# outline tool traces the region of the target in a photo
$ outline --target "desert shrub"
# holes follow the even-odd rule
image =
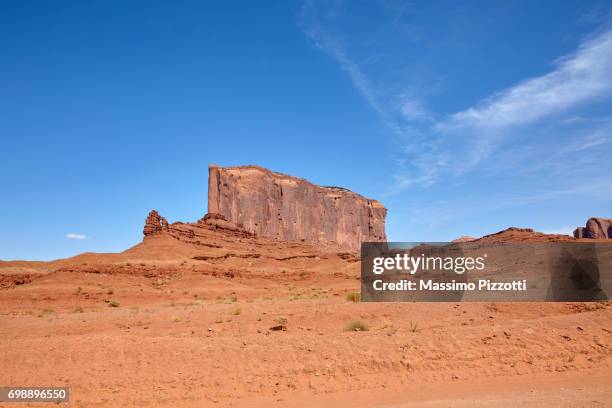
[[[361,298],[360,292],[350,292],[346,295],[346,299],[349,301],[356,302],[360,302]]]
[[[352,320],[352,321],[348,323],[345,329],[347,331],[368,331],[369,329],[367,325],[365,323],[358,320]]]
[[[120,305],[120,303],[116,300],[111,300],[109,303],[110,306],[113,307],[119,307]]]

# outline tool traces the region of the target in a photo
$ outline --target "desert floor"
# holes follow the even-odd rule
[[[0,384],[15,386],[70,386],[72,407],[110,407],[131,406],[154,407],[257,406],[424,407],[517,406],[612,406],[612,307],[608,304],[523,303],[403,304],[357,304],[346,299],[346,294],[357,288],[356,276],[296,276],[277,283],[266,281],[236,284],[231,278],[185,273],[161,284],[146,277],[59,271],[29,284],[0,292]],[[367,325],[368,331],[347,331],[346,326],[354,319]],[[280,324],[286,330],[270,330]],[[118,301],[116,308],[106,301]]]
[[[69,386],[71,407],[471,407],[479,406],[588,407],[612,406],[612,303],[358,303],[347,299],[347,294],[359,290],[359,258],[340,252],[321,253],[304,245],[254,241],[241,237],[220,236],[212,229],[207,241],[203,231],[196,244],[185,244],[165,236],[153,237],[121,254],[87,254],[50,263],[0,262],[0,386]],[[364,325],[367,330],[347,331],[352,320]],[[19,403],[18,407],[47,405]]]

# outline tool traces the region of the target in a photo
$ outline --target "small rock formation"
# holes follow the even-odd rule
[[[358,251],[362,242],[371,241],[386,241],[385,226],[386,209],[378,201],[367,198],[343,188],[317,186],[304,179],[278,173],[256,166],[222,167],[211,165],[209,169],[208,202],[208,212],[225,216],[225,219],[250,232],[260,236],[282,240],[300,240],[311,243],[320,244],[335,243],[348,251]]]
[[[175,222],[171,224],[155,210],[152,210],[146,218],[143,233],[146,238],[162,233],[170,237],[185,243],[200,245],[204,236],[208,236],[210,231],[222,231],[226,236],[239,237],[249,237],[254,235],[238,227],[233,223],[225,219],[225,217],[219,214],[207,214],[201,219],[194,223]]]
[[[579,227],[575,229],[573,233],[575,238],[580,239],[580,238],[603,239],[612,239],[612,219],[600,218],[595,218],[593,217],[588,220],[585,227]]]
[[[159,214],[156,210],[152,210],[147,216],[143,230],[143,234],[146,236],[152,234],[163,231],[168,230],[168,223],[166,219]]]

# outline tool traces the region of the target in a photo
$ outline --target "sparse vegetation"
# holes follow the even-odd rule
[[[419,331],[418,324],[416,322],[412,322],[411,320],[410,324],[409,331],[414,333]]]
[[[85,310],[81,307],[76,307],[78,308],[75,308],[73,312],[76,313],[83,313],[84,311]]]
[[[242,311],[243,310],[239,307],[237,308],[233,311],[233,315],[241,315]]]
[[[109,305],[109,306],[114,307],[119,307],[120,305],[120,303],[116,300],[110,300]]]
[[[360,302],[361,298],[361,296],[360,292],[349,292],[346,296],[346,298],[348,301],[357,302],[355,303]]]
[[[113,288],[109,288],[107,292],[108,295],[110,295],[114,294],[114,290]]]
[[[368,331],[369,329],[367,325],[359,320],[352,320],[352,321],[348,323],[345,329],[347,331]]]

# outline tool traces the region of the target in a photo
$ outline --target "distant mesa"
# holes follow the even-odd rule
[[[583,238],[598,239],[612,239],[612,219],[608,218],[593,218],[595,217],[589,219],[586,223],[585,227],[579,227],[574,230],[573,234],[575,238],[579,239]]]
[[[464,235],[452,240],[452,242],[456,243],[460,243],[467,242],[476,241],[474,240],[478,239],[470,236]]]
[[[174,223],[170,224],[155,209],[148,214],[143,231],[145,237],[164,231],[183,241],[194,241],[194,227],[216,228],[241,234],[258,236],[284,241],[297,241],[326,246],[333,245],[352,252],[359,251],[362,242],[386,242],[385,226],[386,208],[376,200],[366,198],[345,188],[317,186],[304,179],[275,172],[256,166],[222,167],[211,165],[209,169],[208,192],[208,214],[195,224]]]
[[[511,227],[496,233],[487,235],[485,235],[476,241],[483,242],[501,243],[506,242],[549,242],[570,241],[574,239],[571,236],[562,234],[548,234],[535,231],[530,228],[525,228]]]
[[[530,228],[525,228],[511,227],[493,234],[486,235],[480,238],[474,238],[467,236],[461,236],[451,242],[468,242],[472,241],[489,242],[549,242],[572,241],[576,239],[612,239],[612,219],[600,218],[590,218],[587,222],[585,227],[580,227],[574,230],[573,236],[562,234],[548,234],[536,231]]]

